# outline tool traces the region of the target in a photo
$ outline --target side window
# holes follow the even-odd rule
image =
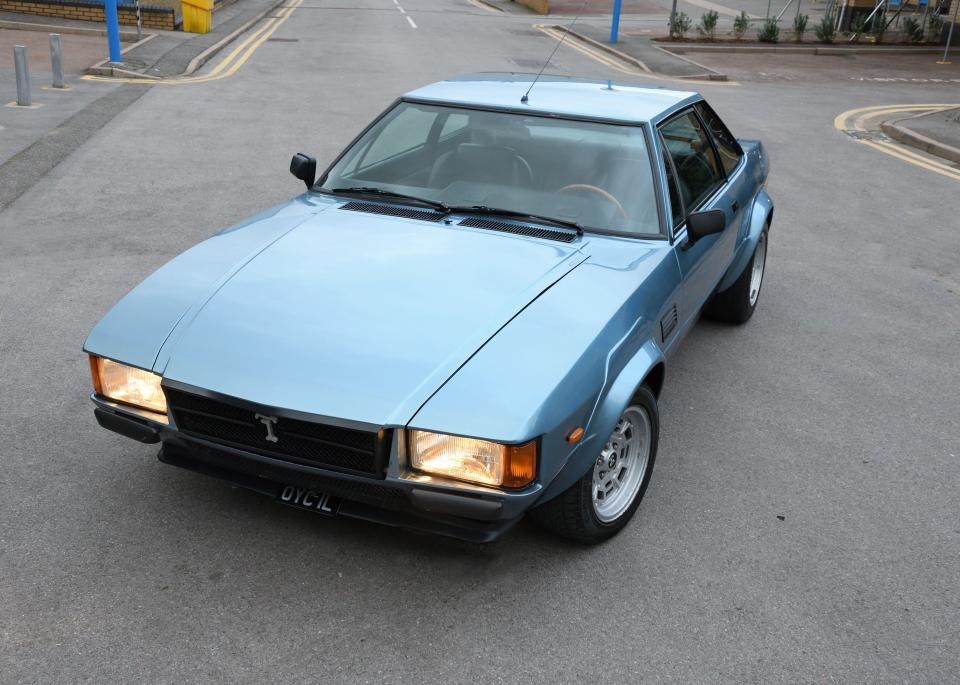
[[[684,213],[689,215],[724,182],[724,177],[707,134],[700,125],[700,121],[691,110],[665,123],[660,129],[668,152],[674,162]]]
[[[678,194],[677,185],[669,155],[664,146],[663,155],[663,161],[665,169],[671,209],[672,221],[672,225],[675,227],[681,223],[685,217],[683,204]]]
[[[740,145],[720,119],[705,102],[700,102],[695,106],[706,126],[712,135],[718,151],[722,165],[728,175],[736,168],[743,154]]]

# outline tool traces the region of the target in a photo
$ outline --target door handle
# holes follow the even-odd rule
[[[740,206],[739,202],[735,199],[732,204],[732,212],[735,213],[739,210]]]

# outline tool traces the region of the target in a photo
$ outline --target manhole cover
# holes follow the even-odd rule
[[[292,43],[299,42],[299,39],[295,38],[268,38],[266,42],[279,42]]]

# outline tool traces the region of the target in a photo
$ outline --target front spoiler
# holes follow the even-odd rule
[[[269,460],[273,464],[264,464],[260,458],[252,459],[242,453],[233,451],[229,453],[199,445],[186,447],[165,441],[158,455],[161,462],[217,478],[238,486],[275,498],[286,484],[330,490],[330,485],[316,485],[316,479],[311,479],[301,471],[288,468],[284,462]],[[338,515],[478,543],[492,542],[516,524],[521,517],[491,521],[481,521],[454,516],[433,514],[425,517],[415,509],[406,493],[396,494],[392,488],[381,486],[385,492],[389,491],[388,508],[350,499],[350,494],[337,493],[337,484],[332,484],[333,494],[343,497]],[[361,483],[371,489],[381,487],[372,483]],[[343,480],[342,485],[349,486],[349,482]]]
[[[162,462],[214,477],[275,498],[287,484],[327,493],[343,499],[338,513],[353,518],[479,543],[491,542],[515,525],[542,492],[539,486],[534,486],[527,492],[514,495],[450,489],[394,478],[381,479],[352,475],[274,458],[261,454],[238,449],[182,433],[172,426],[155,420],[146,413],[140,413],[93,395],[96,419],[102,427],[143,443],[163,442],[158,457]]]

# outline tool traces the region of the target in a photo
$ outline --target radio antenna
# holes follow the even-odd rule
[[[528,96],[532,89],[539,79],[555,54],[566,38],[577,21],[580,17],[584,8],[588,0],[583,1],[575,17],[566,28],[564,33],[550,54],[533,81],[527,90],[521,98],[520,102],[525,105],[528,101]]]

